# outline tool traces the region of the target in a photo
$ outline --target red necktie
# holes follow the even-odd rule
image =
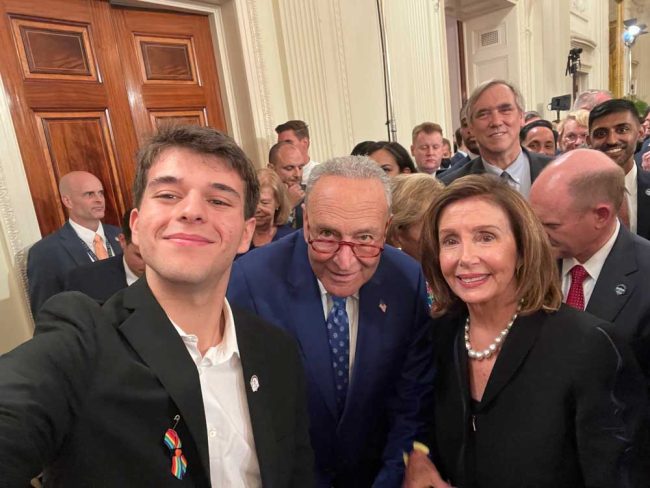
[[[570,270],[571,278],[571,285],[566,300],[566,304],[580,310],[585,310],[585,300],[583,288],[583,283],[588,274],[584,267],[580,265],[576,265]]]

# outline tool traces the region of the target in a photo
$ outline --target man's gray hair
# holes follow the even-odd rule
[[[523,96],[517,87],[512,83],[508,81],[500,79],[491,79],[477,86],[471,94],[464,108],[464,114],[460,114],[465,116],[468,123],[473,119],[474,106],[481,95],[487,90],[493,86],[498,85],[506,86],[513,94],[515,99],[515,103],[520,112],[524,113],[525,102]]]
[[[316,165],[312,170],[310,174],[305,192],[305,204],[307,203],[310,194],[318,180],[327,176],[336,176],[353,179],[374,179],[379,181],[383,186],[389,210],[390,210],[392,199],[389,179],[385,172],[371,159],[367,156],[344,156],[342,157],[337,157]]]

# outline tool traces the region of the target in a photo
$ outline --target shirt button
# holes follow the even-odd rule
[[[213,429],[209,431],[209,436],[213,438],[217,435],[217,434],[216,430]]]

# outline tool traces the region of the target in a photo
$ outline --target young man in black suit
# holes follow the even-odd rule
[[[521,147],[519,137],[520,130],[523,124],[523,97],[513,84],[503,80],[492,80],[478,86],[471,95],[466,105],[465,114],[469,128],[474,136],[480,150],[480,156],[456,169],[452,168],[441,175],[440,179],[445,185],[461,177],[470,174],[490,173],[501,177],[524,196],[528,197],[532,183],[543,168],[552,158],[531,152]]]
[[[0,475],[3,486],[26,486],[29,479],[43,470],[47,486],[143,486],[170,487],[249,486],[300,487],[312,485],[313,460],[309,443],[302,365],[294,342],[283,332],[246,313],[229,307],[225,294],[234,255],[247,249],[255,224],[254,216],[259,190],[253,165],[232,139],[212,129],[188,126],[164,129],[140,152],[134,190],[135,208],[130,216],[134,242],[138,245],[146,265],[146,278],[119,292],[102,306],[82,294],[66,293],[50,301],[39,314],[34,338],[0,359]]]

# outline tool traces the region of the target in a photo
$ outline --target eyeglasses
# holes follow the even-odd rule
[[[367,244],[361,244],[340,240],[340,241],[324,239],[309,239],[308,242],[314,251],[324,254],[334,254],[338,252],[342,246],[349,246],[354,254],[357,258],[371,258],[379,256],[384,249],[383,247]]]
[[[587,137],[587,134],[568,134],[564,136],[565,140],[572,143],[576,142],[579,138],[581,141],[585,141]]]

